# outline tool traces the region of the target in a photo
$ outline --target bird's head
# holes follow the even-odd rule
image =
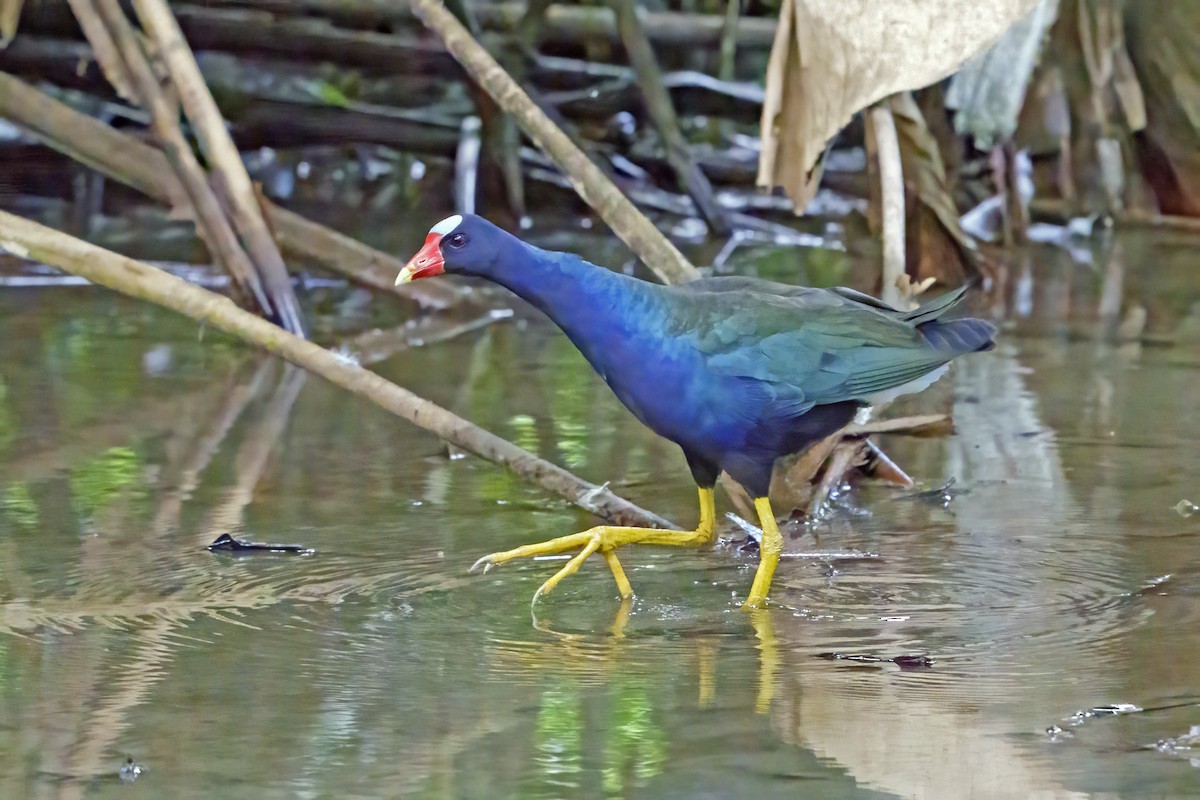
[[[396,278],[396,285],[445,273],[489,276],[500,254],[511,245],[512,237],[496,226],[479,216],[456,214],[441,221],[431,228],[422,247],[407,263]]]

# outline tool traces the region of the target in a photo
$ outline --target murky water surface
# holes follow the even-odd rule
[[[481,554],[586,527],[587,517],[483,461],[449,457],[437,440],[335,388],[248,352],[210,330],[95,288],[3,290],[0,304],[0,797],[675,797],[970,798],[1198,797],[1200,788],[1200,632],[1200,515],[1180,501],[1200,502],[1200,347],[1185,338],[1197,321],[1194,245],[1147,238],[1126,244],[1124,264],[1072,267],[1053,251],[1037,251],[1011,281],[1005,336],[996,352],[966,360],[935,388],[892,413],[953,411],[958,433],[945,438],[884,440],[889,453],[928,488],[956,478],[949,503],[909,498],[878,484],[855,488],[826,522],[788,542],[794,553],[868,553],[872,558],[789,558],[780,566],[770,611],[752,617],[738,610],[755,562],[724,547],[704,552],[628,551],[623,560],[640,598],[622,609],[604,566],[591,562],[530,614],[529,598],[554,565],[521,562],[479,577],[465,570]],[[547,323],[522,314],[444,343],[405,351],[375,368],[521,444],[680,522],[691,523],[695,493],[678,452],[637,425]],[[1091,334],[1097,308],[1114,294],[1148,309],[1148,343],[1112,344]],[[306,544],[316,554],[232,557],[203,549],[224,530],[252,540]],[[831,652],[871,657],[929,656],[930,668],[818,657]],[[146,769],[131,786],[117,777],[127,757]]]

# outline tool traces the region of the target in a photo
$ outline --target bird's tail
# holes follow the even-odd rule
[[[993,349],[997,328],[992,322],[974,318],[966,318],[950,321],[931,321],[919,325],[918,329],[932,348],[955,355]]]
[[[916,309],[906,313],[902,319],[915,325],[920,325],[935,320],[959,303],[964,297],[968,287],[965,285],[921,305]]]

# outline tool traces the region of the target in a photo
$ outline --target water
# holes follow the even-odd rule
[[[1041,249],[1013,281],[1011,323],[996,352],[967,360],[930,391],[892,413],[953,411],[958,433],[942,439],[885,438],[885,449],[927,487],[956,479],[950,504],[913,500],[886,486],[859,486],[817,530],[788,540],[792,552],[864,552],[877,558],[785,558],[765,614],[739,612],[755,563],[727,547],[702,552],[635,549],[622,556],[639,599],[622,608],[603,564],[590,563],[530,613],[529,598],[555,564],[518,562],[478,577],[465,570],[479,555],[586,527],[587,516],[475,458],[450,458],[435,439],[329,385],[247,352],[214,331],[88,287],[0,291],[0,797],[495,797],[1152,798],[1200,795],[1200,751],[1188,733],[1200,720],[1200,521],[1173,510],[1181,500],[1200,501],[1200,347],[1152,343],[1186,328],[1200,296],[1189,259],[1194,244],[1128,240],[1124,253],[1155,254],[1148,267],[1074,266]],[[377,364],[383,374],[669,518],[691,523],[695,492],[677,451],[636,424],[553,328],[521,314]],[[1092,333],[1105,290],[1147,307],[1149,343],[1113,343]],[[223,531],[252,540],[305,544],[316,554],[232,557],[203,549]],[[930,668],[823,658],[821,654],[931,657]],[[117,776],[127,757],[145,769],[130,785]]]

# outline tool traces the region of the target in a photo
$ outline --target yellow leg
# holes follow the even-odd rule
[[[586,558],[597,552],[602,554],[612,573],[622,598],[632,597],[632,588],[614,551],[621,546],[634,543],[669,546],[702,546],[711,542],[715,531],[715,505],[713,488],[699,487],[700,520],[696,529],[691,531],[609,526],[598,526],[583,532],[484,556],[471,567],[471,572],[481,567],[485,571],[514,559],[557,554],[575,550],[579,551],[553,576],[542,585],[534,595],[533,601],[550,592],[565,578],[577,571]]]
[[[765,602],[782,549],[782,538],[777,526],[774,515],[767,497],[761,497],[754,500],[762,531],[762,540],[760,544],[760,562],[748,597],[743,607],[752,609],[761,607]]]

